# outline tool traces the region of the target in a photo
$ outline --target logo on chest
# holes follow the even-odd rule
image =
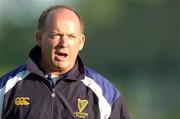
[[[30,102],[30,98],[28,97],[16,97],[15,101],[15,105],[18,106],[26,106],[30,104],[29,100]]]
[[[74,112],[75,116],[80,118],[84,118],[88,117],[88,113],[84,112],[84,110],[87,106],[88,104],[88,100],[83,100],[79,98],[78,98],[77,102],[78,112]]]

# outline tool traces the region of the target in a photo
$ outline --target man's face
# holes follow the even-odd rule
[[[72,11],[65,9],[59,9],[57,10],[51,11],[46,18],[44,30],[42,32],[38,32],[36,35],[37,44],[41,47],[42,57],[41,61],[41,65],[44,69],[46,71],[53,74],[58,75],[67,72],[74,66],[75,62],[76,59],[79,52],[83,47],[84,43],[84,37],[81,33],[80,23],[78,18]]]

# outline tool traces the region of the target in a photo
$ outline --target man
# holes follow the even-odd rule
[[[79,55],[79,53],[83,48],[85,40],[83,22],[78,14],[70,8],[66,6],[59,5],[51,7],[42,13],[39,19],[38,28],[36,35],[36,45],[30,52],[28,62],[8,73],[0,78],[0,118],[3,119],[129,119],[121,94],[111,83],[102,76],[94,71],[84,66]]]

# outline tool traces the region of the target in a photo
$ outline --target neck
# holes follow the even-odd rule
[[[67,71],[66,71],[57,67],[52,67],[48,66],[48,64],[43,62],[42,60],[40,63],[41,70],[43,70],[43,72],[48,73],[52,75],[59,76],[63,74],[69,72]]]

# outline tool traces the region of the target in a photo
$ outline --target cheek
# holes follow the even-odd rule
[[[81,45],[79,44],[81,44],[80,41],[78,43],[77,41],[75,42],[70,43],[71,48],[75,50],[76,52],[80,50]]]
[[[44,47],[48,47],[46,48],[51,49],[56,46],[56,44],[53,40],[49,39],[47,39],[44,43]]]
[[[51,42],[45,41],[41,44],[42,51],[43,50],[45,55],[48,55],[52,54],[53,50],[53,44]]]
[[[71,52],[74,57],[76,57],[79,52],[79,46],[74,46],[72,47],[71,48]]]

